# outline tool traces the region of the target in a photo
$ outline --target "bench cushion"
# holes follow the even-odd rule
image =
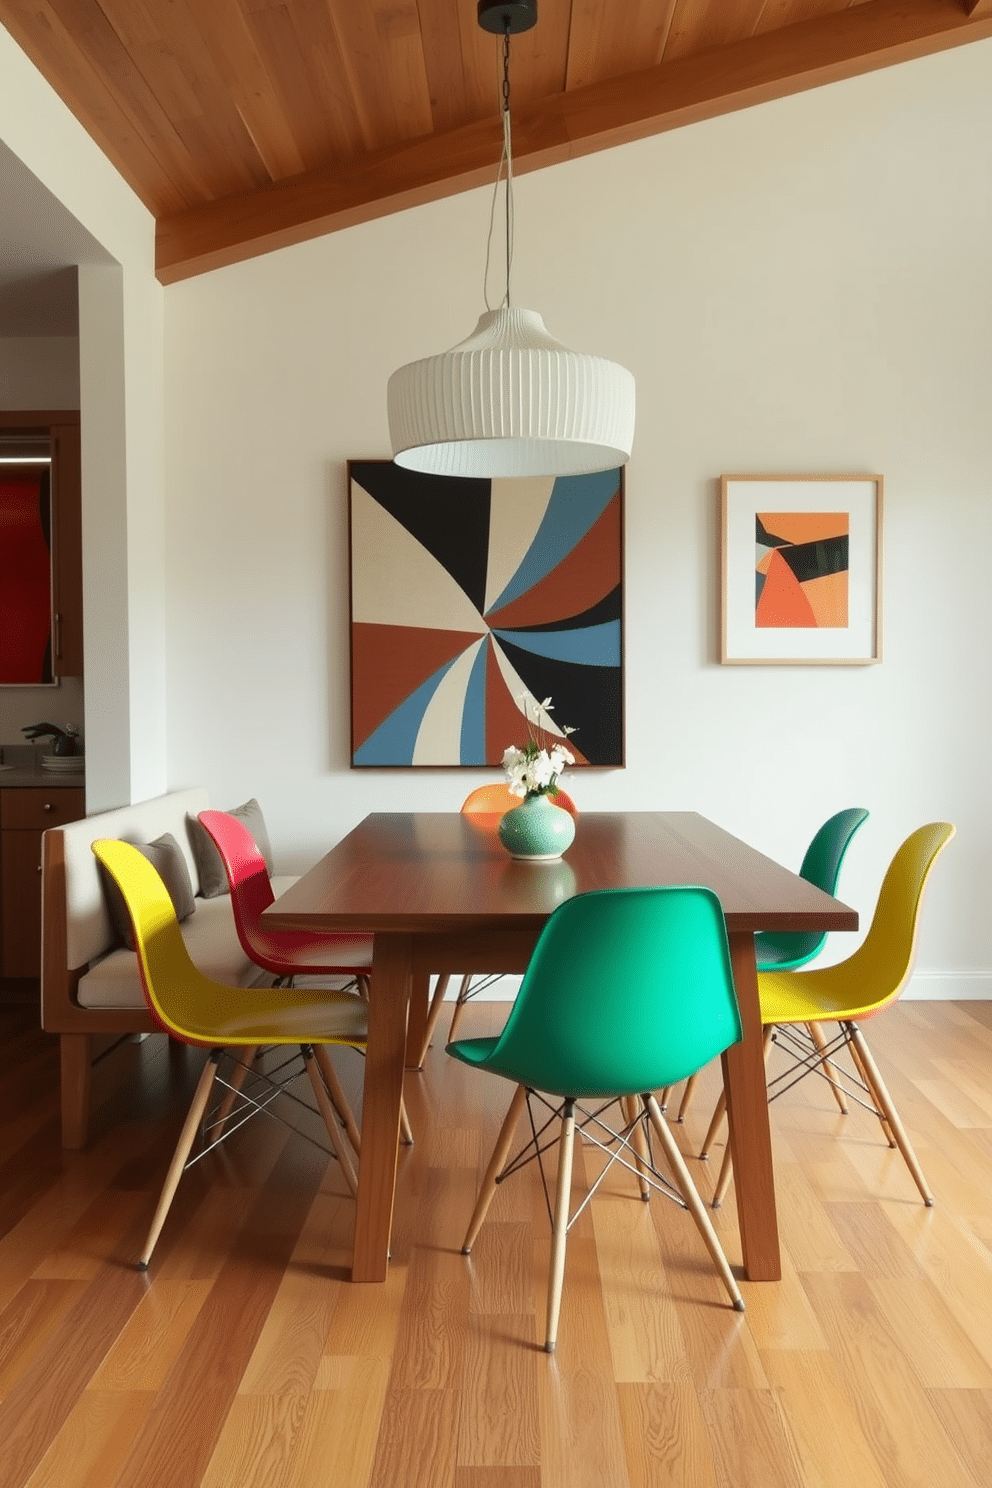
[[[238,940],[229,897],[196,900],[196,912],[181,924],[181,931],[192,960],[204,974],[224,983],[246,987],[269,985],[270,974],[256,966],[245,954]],[[78,982],[77,1001],[88,1008],[139,1008],[144,1006],[136,954],[120,947],[93,964]],[[292,875],[272,879],[273,891],[277,896],[297,880]]]

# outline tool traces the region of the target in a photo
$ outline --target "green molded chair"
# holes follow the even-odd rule
[[[573,1143],[577,1117],[582,1137],[602,1150],[608,1158],[592,1193],[615,1161],[637,1174],[645,1199],[655,1186],[690,1211],[736,1309],[744,1310],[740,1291],[683,1159],[652,1092],[687,1077],[741,1038],[741,1023],[733,986],[724,916],[716,894],[704,887],[662,887],[596,891],[568,899],[549,916],[501,1035],[450,1042],[446,1052],[464,1063],[513,1081],[518,1085],[493,1152],[463,1245],[468,1255],[499,1182],[555,1143],[546,1132],[559,1117],[561,1122],[545,1347],[552,1352],[557,1338],[569,1218]],[[539,1130],[531,1108],[532,1138],[513,1159],[508,1156],[522,1109],[535,1103],[550,1113]],[[675,1181],[674,1188],[655,1166],[649,1145],[652,1132],[662,1147]],[[604,1116],[619,1106],[620,1125],[609,1127]]]
[[[843,861],[854,836],[870,815],[865,808],[849,808],[836,813],[821,826],[810,842],[799,870],[800,876],[831,895],[835,894]],[[754,939],[758,970],[793,971],[806,964],[820,953],[827,939],[827,932],[756,932]]]
[[[831,816],[815,833],[806,851],[799,870],[800,876],[831,895],[835,894],[843,861],[854,835],[868,818],[869,812],[863,808],[847,808]],[[819,954],[826,942],[827,932],[756,932],[754,938],[757,970],[792,971],[806,964]],[[679,1108],[678,1120],[683,1122],[696,1082],[694,1078],[687,1082]],[[834,1084],[835,1098],[841,1111],[846,1114],[846,1103],[840,1085]],[[716,1129],[708,1132],[704,1150],[708,1148]],[[818,1031],[811,1027],[810,1034],[814,1041],[819,1039]],[[720,1117],[714,1112],[714,1120],[719,1124]]]

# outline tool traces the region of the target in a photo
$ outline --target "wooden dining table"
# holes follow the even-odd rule
[[[430,975],[440,973],[523,973],[548,915],[566,898],[594,889],[681,884],[704,885],[716,891],[724,911],[744,1038],[722,1055],[744,1271],[751,1280],[778,1280],[781,1270],[753,932],[857,930],[858,913],[695,812],[615,811],[580,814],[574,843],[557,863],[512,860],[488,825],[459,812],[374,813],[365,818],[266,911],[263,920],[274,929],[299,928],[331,932],[371,931],[374,942],[352,1276],[354,1281],[379,1282],[386,1277],[396,1178],[401,1099],[405,1068],[416,1066],[423,1045]],[[618,947],[616,998],[623,1005],[623,955]]]

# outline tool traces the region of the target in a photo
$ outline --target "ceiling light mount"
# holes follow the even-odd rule
[[[501,181],[505,192],[505,294],[496,310],[489,303],[473,334],[447,352],[402,366],[390,376],[387,392],[389,430],[396,465],[426,474],[470,478],[574,476],[614,468],[629,459],[634,430],[635,390],[633,374],[613,361],[572,351],[549,335],[540,315],[512,304],[513,186],[509,70],[510,35],[531,28],[537,20],[537,0],[478,0],[480,27],[503,38],[502,114],[503,152],[497,172],[490,235]],[[488,289],[489,253],[485,281]]]
[[[537,0],[478,0],[477,12],[479,27],[493,34],[500,35],[518,34],[532,28],[537,23]]]

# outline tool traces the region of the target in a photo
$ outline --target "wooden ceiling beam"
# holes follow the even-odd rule
[[[540,100],[514,111],[514,167],[519,173],[980,39],[992,35],[990,0],[877,0],[750,39],[744,42]],[[495,118],[369,154],[335,168],[317,170],[264,186],[248,194],[191,208],[160,220],[157,232],[157,276],[165,284],[493,181],[502,133]]]

